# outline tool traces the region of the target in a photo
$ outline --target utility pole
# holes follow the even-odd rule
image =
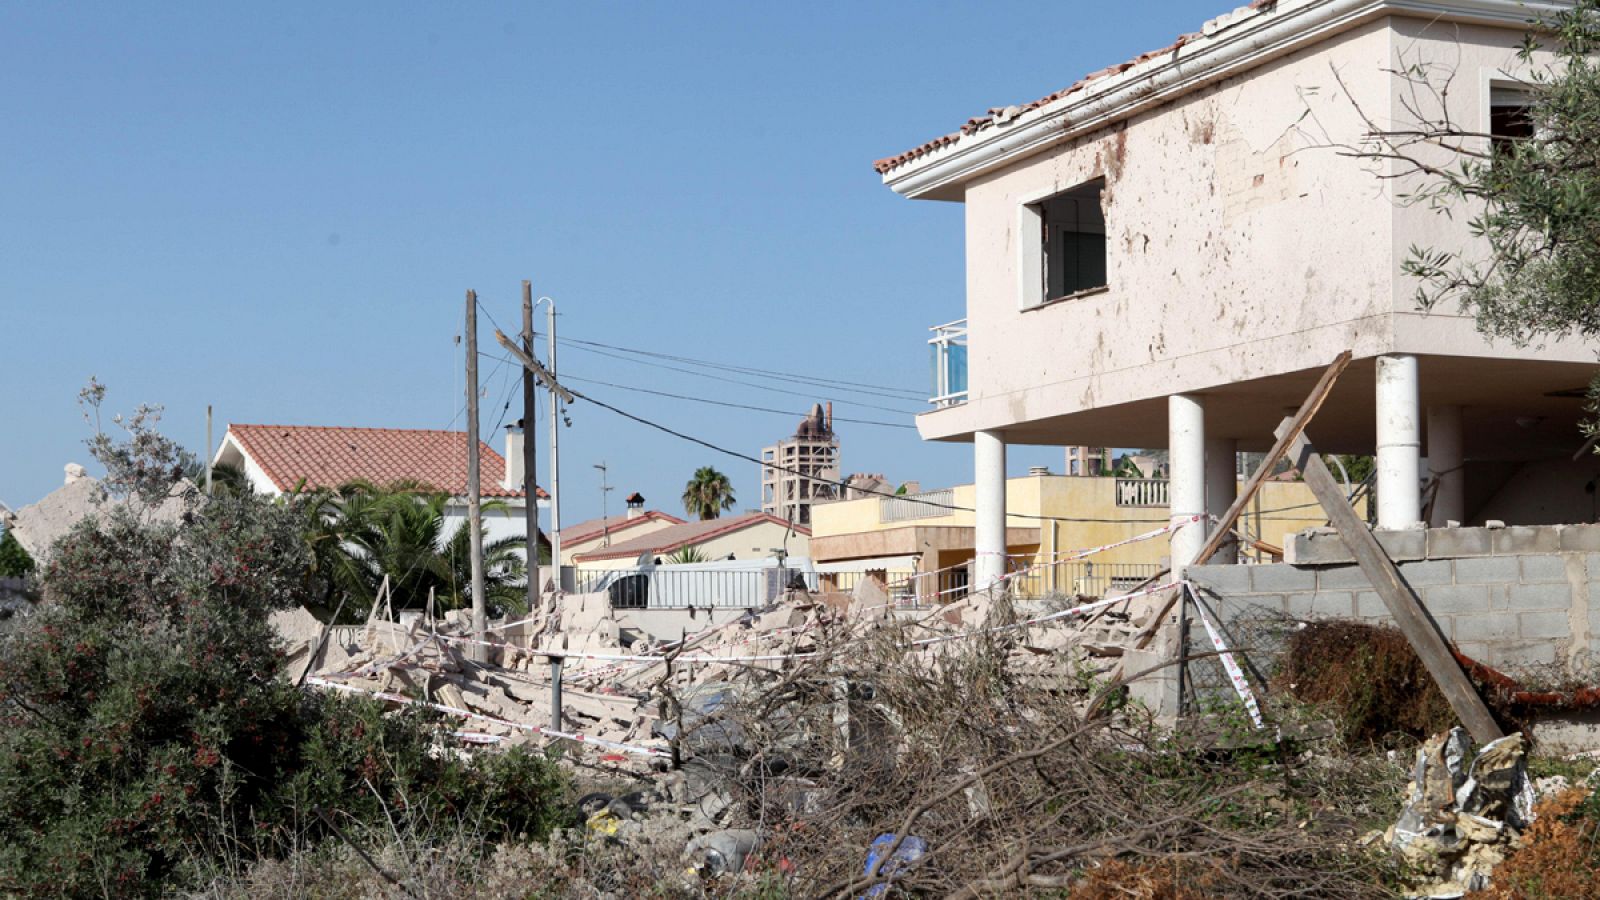
[[[214,451],[213,438],[213,406],[208,403],[206,415],[206,447],[205,470],[204,474],[205,482],[204,488],[207,495],[212,494],[213,472],[213,455]]]
[[[484,584],[481,509],[477,330],[477,299],[475,291],[466,291],[466,363],[468,522],[470,545],[472,616],[473,638],[479,642],[486,641],[487,617]],[[470,658],[477,662],[487,662],[486,647],[481,642],[471,645]]]
[[[607,483],[608,467],[603,461],[592,466],[601,471],[601,480],[603,539],[602,546],[609,547],[609,525],[606,507],[607,494],[613,489]]]
[[[536,492],[535,390],[534,373],[525,366],[522,370],[523,422],[524,433],[522,445],[524,478],[527,568],[526,600],[529,614],[534,614],[541,606],[538,551],[539,519]],[[525,279],[522,283],[522,338],[524,351],[533,356],[533,308],[531,282]]]
[[[548,327],[547,337],[549,369],[552,381],[550,389],[550,489],[552,516],[552,565],[555,571],[556,588],[559,593],[561,583],[561,568],[562,562],[560,536],[561,523],[559,499],[559,436],[561,420],[560,399],[554,382],[557,377],[556,305],[554,300],[547,297]]]

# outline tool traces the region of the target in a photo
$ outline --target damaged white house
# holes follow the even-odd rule
[[[1376,455],[1379,528],[1412,529],[1421,521],[1529,525],[1594,522],[1599,464],[1578,430],[1584,388],[1596,369],[1596,346],[1571,341],[1526,348],[1488,341],[1457,309],[1419,310],[1402,265],[1410,247],[1470,248],[1465,220],[1404,202],[1407,181],[1382,178],[1385,168],[1339,149],[1360,144],[1371,120],[1404,126],[1408,86],[1398,69],[1421,62],[1454,69],[1448,112],[1468,129],[1516,137],[1528,99],[1516,50],[1533,17],[1553,6],[1504,0],[1264,0],[1205,23],[1201,30],[1030,103],[991,110],[951,133],[875,164],[886,186],[906,197],[965,205],[966,319],[937,327],[930,342],[941,359],[934,408],[917,419],[924,439],[974,443],[979,586],[999,578],[1006,548],[1005,461],[1008,444],[1170,448],[1170,515],[1221,514],[1233,498],[1235,452],[1266,450],[1279,420],[1300,403],[1325,366],[1347,348],[1356,358],[1309,429],[1320,451]],[[1194,559],[1205,534],[1194,524],[1171,537],[1174,569]],[[929,309],[929,322],[947,319],[951,310]]]

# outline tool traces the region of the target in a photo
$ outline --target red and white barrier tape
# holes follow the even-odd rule
[[[1213,621],[1202,603],[1196,601],[1194,605],[1214,647],[1219,653],[1219,657],[1231,682],[1257,729],[1264,728],[1264,722],[1256,699],[1241,668],[1222,638],[1220,629]]]
[[[491,723],[553,738],[591,745],[619,752],[658,758],[670,758],[670,753],[664,750],[604,740],[579,733],[566,732],[508,720],[497,717],[436,703],[418,700],[394,693],[369,690],[316,677],[306,679],[306,683],[325,688],[370,696],[398,703],[420,706],[448,714]]]
[[[987,634],[1023,628],[1077,615],[1083,614],[1128,600],[1170,589],[1186,582],[1170,582],[1132,593],[1103,599],[1021,622],[961,633],[917,640],[912,642],[912,646],[925,646]]]

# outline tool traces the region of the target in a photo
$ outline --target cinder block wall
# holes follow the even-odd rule
[[[1600,525],[1441,529],[1377,532],[1379,540],[1444,633],[1465,654],[1493,666],[1507,668],[1559,665],[1578,675],[1600,654]],[[1219,616],[1226,621],[1247,613],[1275,609],[1298,619],[1339,618],[1391,621],[1385,606],[1332,530],[1321,529],[1296,535],[1285,549],[1288,563],[1268,565],[1216,565],[1189,568],[1189,579],[1216,604]]]

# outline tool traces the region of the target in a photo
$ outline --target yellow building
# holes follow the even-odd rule
[[[1168,525],[1166,479],[1138,479],[1037,474],[1006,480],[1008,570],[1014,591],[1031,594],[1055,591],[1099,595],[1108,590],[1128,588],[1160,572],[1168,563],[1169,542],[1165,534],[1082,556],[1081,551],[1132,539]],[[905,594],[959,593],[968,582],[974,557],[975,489],[971,484],[903,497],[876,497],[814,505],[810,551],[825,585],[847,590],[864,574],[874,575]],[[1262,543],[1245,549],[1248,557],[1269,556],[1292,532],[1326,523],[1316,500],[1302,482],[1272,481],[1265,483],[1240,520],[1245,532]]]

